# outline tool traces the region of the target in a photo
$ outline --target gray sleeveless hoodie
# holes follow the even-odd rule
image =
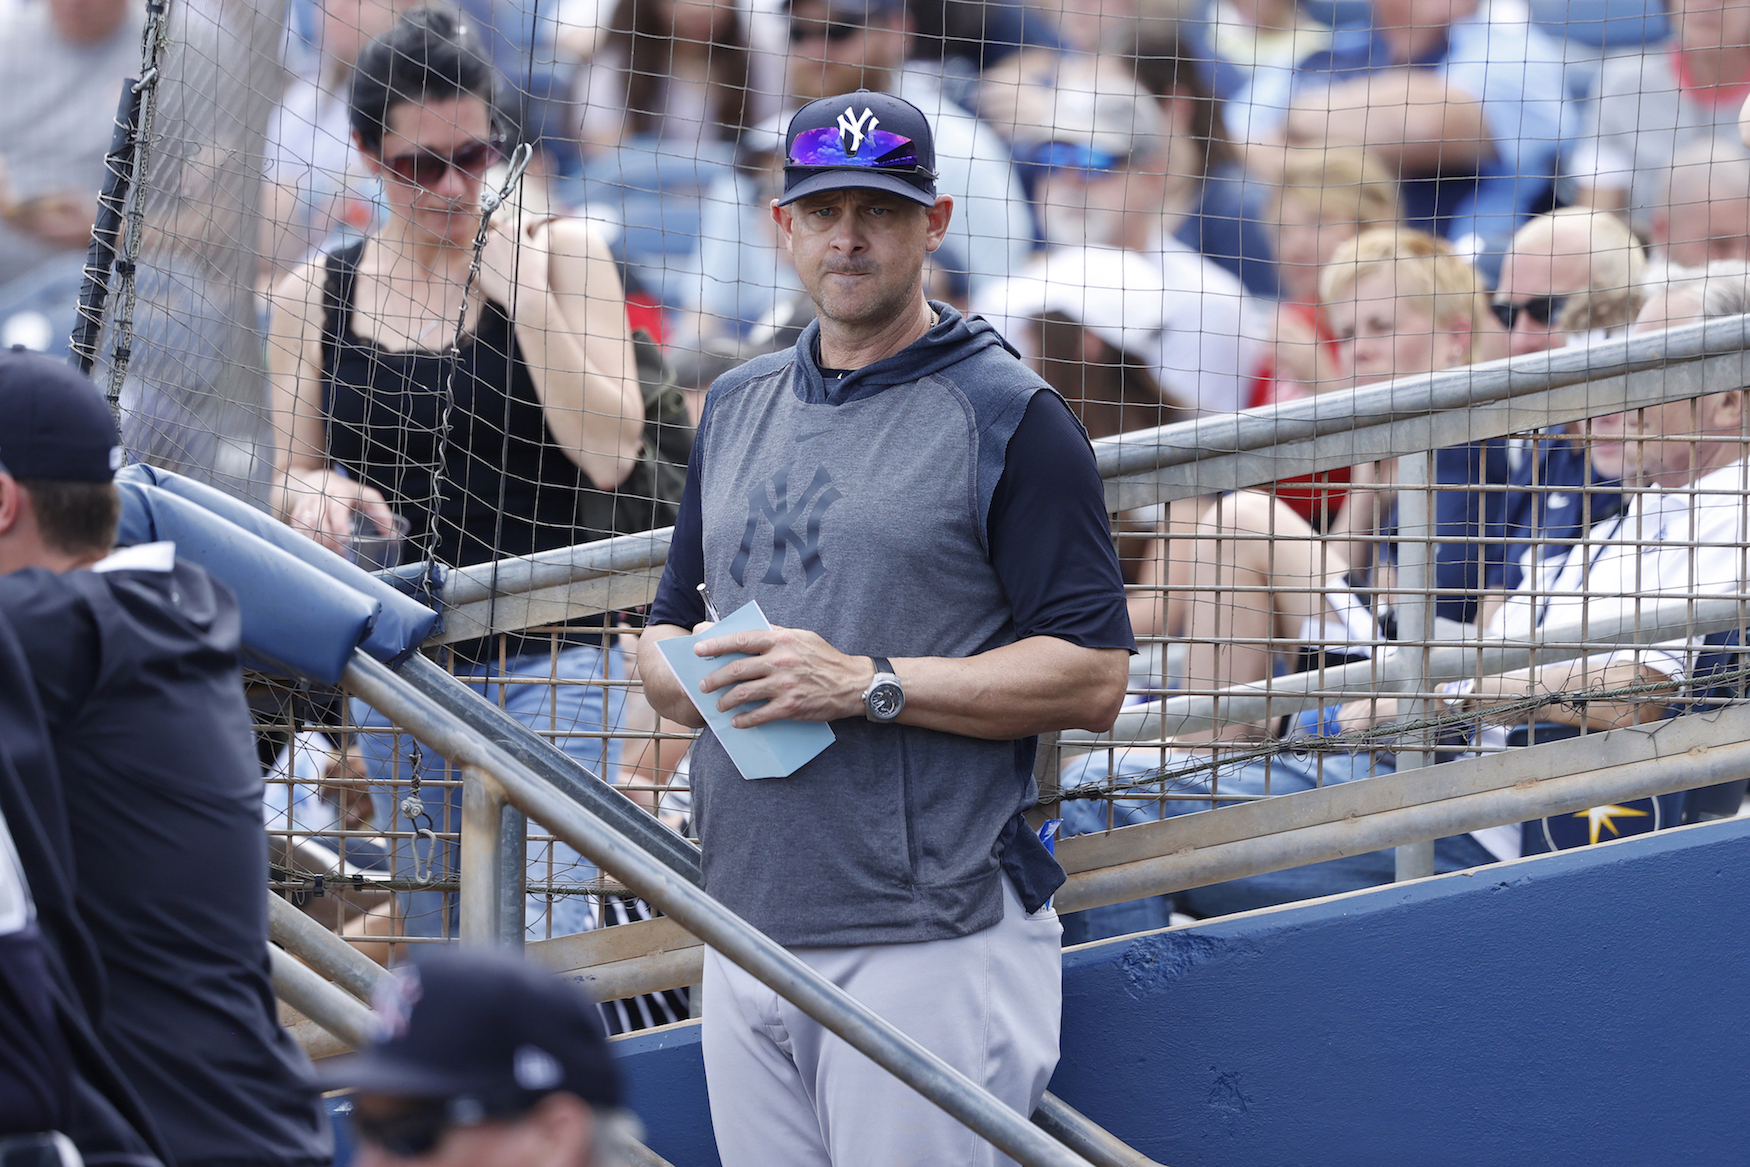
[[[710,392],[692,456],[702,505],[705,577],[716,605],[725,615],[756,599],[772,624],[813,630],[846,654],[967,657],[1014,641],[1011,612],[986,547],[986,520],[1009,440],[1043,381],[1026,369],[991,326],[938,303],[939,323],[908,349],[844,377],[829,400],[814,354],[819,325],[811,323],[794,348],[760,358],[719,379]],[[708,729],[693,750],[692,779],[708,891],[789,947],[917,942],[969,934],[996,923],[1002,916],[1001,870],[1035,875],[1022,900],[1042,902],[1063,876],[1018,815],[1037,801],[1031,774],[1035,740],[990,741],[855,718],[832,722],[836,743],[787,779],[744,780]]]

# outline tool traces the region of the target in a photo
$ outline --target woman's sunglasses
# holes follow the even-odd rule
[[[1523,314],[1540,325],[1547,326],[1559,316],[1568,297],[1564,295],[1552,296],[1532,297],[1518,304],[1505,299],[1494,300],[1490,305],[1492,313],[1500,320],[1506,331],[1512,332],[1518,319]]]
[[[427,189],[433,188],[441,182],[452,168],[471,178],[479,179],[502,155],[502,139],[469,142],[448,156],[421,148],[406,154],[381,157],[382,165],[404,182]]]

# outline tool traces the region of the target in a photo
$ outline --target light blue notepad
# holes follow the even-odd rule
[[[756,708],[766,702],[747,703],[725,712],[716,708],[721,692],[702,693],[699,686],[705,676],[748,655],[740,652],[710,657],[696,656],[692,647],[700,641],[741,631],[770,629],[770,624],[756,602],[749,602],[702,634],[659,641],[658,647],[694,704],[746,780],[787,777],[831,745],[836,737],[826,723],[786,719],[747,729],[732,727],[731,718]]]

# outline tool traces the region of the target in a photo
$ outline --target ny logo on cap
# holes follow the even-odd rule
[[[872,110],[866,107],[861,116],[854,115],[854,107],[848,105],[846,111],[838,116],[837,123],[846,154],[852,157],[856,155],[866,136],[874,131],[880,120],[872,115]]]

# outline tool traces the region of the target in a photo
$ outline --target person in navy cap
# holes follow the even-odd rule
[[[700,584],[726,615],[755,600],[772,628],[705,638],[698,655],[749,654],[706,675],[698,697],[724,710],[765,702],[734,720],[743,729],[785,718],[831,723],[835,742],[786,778],[747,782],[709,728],[695,742],[691,773],[707,891],[1023,1115],[1037,1106],[1058,1057],[1062,931],[1049,900],[1065,874],[1024,814],[1038,801],[1033,772],[1037,733],[1073,727],[1104,731],[1121,706],[1133,642],[1097,464],[1075,416],[988,323],[924,296],[924,259],[942,244],[957,205],[937,188],[933,128],[920,110],[893,96],[860,90],[805,105],[787,129],[784,191],[769,211],[818,314],[792,348],[761,357],[718,379],[709,391],[668,560],[639,653],[647,697],[663,716],[700,728],[705,722],[657,647],[711,619]],[[724,1167],[1007,1163],[1001,1154],[736,966],[706,954],[702,1040],[714,1130]]]
[[[623,1108],[621,1083],[595,1006],[578,986],[502,951],[453,949],[424,953],[383,982],[374,1000],[381,1033],[370,1049],[323,1064],[322,1077],[329,1086],[354,1088],[350,1123],[362,1147],[355,1163],[368,1167],[403,1158],[452,1167],[627,1167],[642,1134],[637,1118]]]
[[[68,1131],[87,1158],[142,1167],[162,1160],[178,1167],[323,1167],[332,1159],[332,1141],[306,1056],[279,1024],[269,976],[261,772],[242,686],[239,609],[229,590],[160,542],[113,551],[121,507],[113,476],[123,459],[112,411],[92,383],[62,362],[16,350],[0,356],[0,607],[16,633],[46,730],[58,783],[34,782],[27,791],[39,820],[57,826],[57,851],[25,871],[40,903],[58,873],[79,922],[66,931],[96,949],[78,987],[93,1033],[130,1089],[99,1084],[106,1106],[140,1134],[131,1141],[114,1133],[114,1122]]]

